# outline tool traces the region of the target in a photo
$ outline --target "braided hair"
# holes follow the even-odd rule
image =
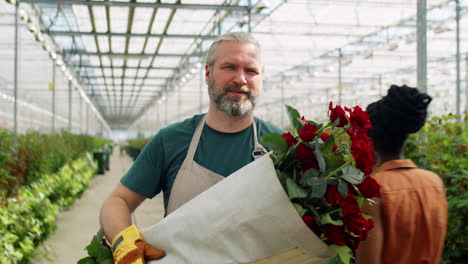
[[[401,86],[391,85],[386,96],[379,100],[368,105],[366,110],[369,115],[372,125],[372,129],[367,133],[374,143],[375,151],[390,154],[399,154],[408,135],[419,131],[424,124],[427,116],[427,108],[432,99],[428,94],[418,92],[418,89],[409,87],[405,85]]]

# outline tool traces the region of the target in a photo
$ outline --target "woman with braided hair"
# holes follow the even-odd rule
[[[373,127],[368,133],[373,143],[376,166],[372,176],[381,186],[381,197],[373,206],[364,205],[363,211],[368,212],[373,218],[375,227],[370,233],[366,241],[362,243],[357,253],[357,262],[368,264],[388,263],[409,264],[426,263],[439,263],[444,244],[447,222],[447,203],[443,183],[439,176],[432,172],[418,168],[412,160],[403,158],[403,147],[407,136],[420,130],[425,122],[427,114],[427,108],[432,99],[429,95],[420,92],[415,88],[392,85],[388,91],[387,95],[380,100],[370,104],[366,109],[368,113]]]

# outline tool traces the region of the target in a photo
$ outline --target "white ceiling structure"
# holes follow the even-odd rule
[[[251,31],[263,47],[265,66],[264,94],[256,110],[256,115],[281,127],[288,123],[283,105],[288,104],[295,107],[309,119],[324,119],[330,100],[348,106],[359,105],[363,107],[385,94],[390,84],[417,86],[417,0],[274,0],[270,1],[244,0],[99,0],[29,0],[19,3],[20,21],[18,48],[18,96],[20,104],[18,118],[21,127],[50,127],[51,116],[55,113],[57,128],[67,128],[71,104],[72,131],[123,130],[156,131],[161,127],[207,110],[209,99],[203,76],[203,54],[216,35],[230,31]],[[434,99],[430,109],[433,115],[456,113],[457,107],[466,112],[468,48],[468,0],[459,0],[460,59],[457,92],[456,0],[427,0],[427,91]],[[10,120],[3,125],[11,125],[12,101],[14,82],[15,6],[2,0],[0,5],[0,116]],[[48,89],[49,83],[53,82],[53,63],[56,67],[55,90]],[[68,94],[68,79],[73,87],[71,99]]]

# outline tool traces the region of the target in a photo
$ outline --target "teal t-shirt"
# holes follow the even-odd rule
[[[203,115],[197,115],[178,123],[173,124],[162,129],[156,134],[144,148],[125,176],[121,180],[122,184],[133,191],[151,199],[163,190],[165,210],[166,209],[174,181],[181,166],[186,157],[191,140],[197,126]],[[253,127],[250,126],[242,131],[234,133],[225,133],[217,131],[205,124],[195,155],[194,159],[199,165],[225,177],[231,174],[254,160],[252,153],[254,148]],[[262,135],[274,133],[282,134],[284,131],[258,118],[254,118],[257,126],[257,136],[259,140]]]

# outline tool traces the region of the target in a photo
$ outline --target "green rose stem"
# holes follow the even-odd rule
[[[345,167],[351,165],[347,163],[345,163],[333,171],[328,175],[327,174],[327,178],[330,178],[331,177],[340,171]]]
[[[329,212],[327,212],[321,215],[318,216],[321,217],[322,217],[328,214],[329,215],[330,215],[336,212],[342,211],[342,208],[338,208]]]

